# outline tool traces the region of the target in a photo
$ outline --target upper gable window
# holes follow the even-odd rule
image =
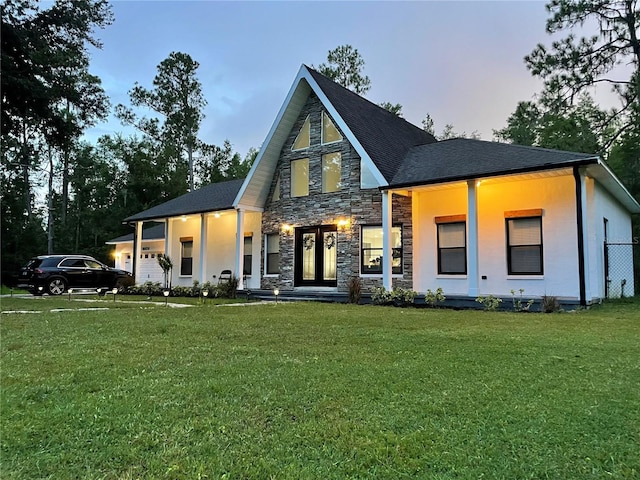
[[[309,196],[309,159],[307,158],[291,161],[291,197]]]
[[[341,187],[341,154],[338,152],[327,154],[322,156],[322,192],[327,193],[339,191]]]
[[[310,146],[310,118],[308,115],[303,125],[294,142],[292,146],[292,150],[299,150],[307,148]]]
[[[322,112],[322,144],[326,144],[341,141],[343,138],[329,117],[325,112]]]

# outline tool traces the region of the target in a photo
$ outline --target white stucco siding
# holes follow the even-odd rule
[[[435,222],[435,217],[467,214],[467,187],[465,183],[417,191],[413,193],[413,209],[414,275],[414,290],[423,293],[429,289],[433,291],[440,287],[449,295],[466,295],[468,290],[468,280],[466,275],[438,275],[437,254],[437,228]]]
[[[571,173],[562,176],[514,177],[481,181],[477,187],[478,223],[479,290],[481,295],[492,295],[510,296],[510,290],[525,289],[525,295],[535,296],[550,295],[574,299],[579,298],[579,288],[575,196],[575,183]],[[414,289],[422,293],[427,290],[442,287],[446,294],[467,294],[469,284],[465,275],[437,275],[437,228],[434,217],[465,214],[468,220],[467,203],[467,186],[460,184],[448,188],[438,187],[413,192],[414,236]],[[508,275],[507,260],[505,211],[542,209],[543,256],[544,274],[540,276]]]
[[[588,206],[589,214],[588,233],[591,273],[590,278],[593,301],[605,297],[605,261],[604,256],[605,226],[605,218],[607,222],[607,241],[612,244],[633,242],[632,222],[628,211],[607,191],[597,182],[592,179],[588,179],[587,183],[589,198]],[[631,245],[611,245],[608,277],[609,283],[609,298],[619,298],[624,288],[624,295],[632,295],[635,290],[633,268],[633,249]]]

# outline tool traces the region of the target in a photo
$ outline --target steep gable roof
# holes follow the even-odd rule
[[[435,137],[418,127],[336,83],[311,68],[306,67],[313,78],[354,135],[387,181],[391,181],[398,170],[409,149],[417,145],[430,144],[436,142]]]
[[[407,152],[413,146],[435,142],[435,138],[428,133],[330,80],[311,68],[302,65],[282,106],[234,203],[237,207],[261,209],[265,203],[281,150],[310,93],[316,94],[329,114],[354,148],[381,186],[388,184],[395,174]]]
[[[245,179],[241,179],[211,184],[131,216],[124,219],[123,223],[138,221],[146,221],[191,214],[203,213],[222,210],[232,209],[234,200],[244,180]]]

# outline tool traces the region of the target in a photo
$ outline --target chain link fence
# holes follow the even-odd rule
[[[605,294],[606,298],[612,298],[629,297],[640,293],[640,243],[636,242],[618,243],[604,243],[605,275],[606,280],[605,287]]]

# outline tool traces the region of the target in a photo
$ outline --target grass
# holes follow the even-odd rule
[[[640,301],[628,300],[585,311],[552,315],[454,311],[307,303],[215,308],[212,304],[175,309],[148,303],[120,304],[107,311],[50,312],[39,314],[3,314],[0,320],[2,372],[0,478],[27,478],[318,478],[543,479],[638,478],[640,471]],[[67,299],[2,299],[2,310],[42,310],[42,304],[70,303]]]

